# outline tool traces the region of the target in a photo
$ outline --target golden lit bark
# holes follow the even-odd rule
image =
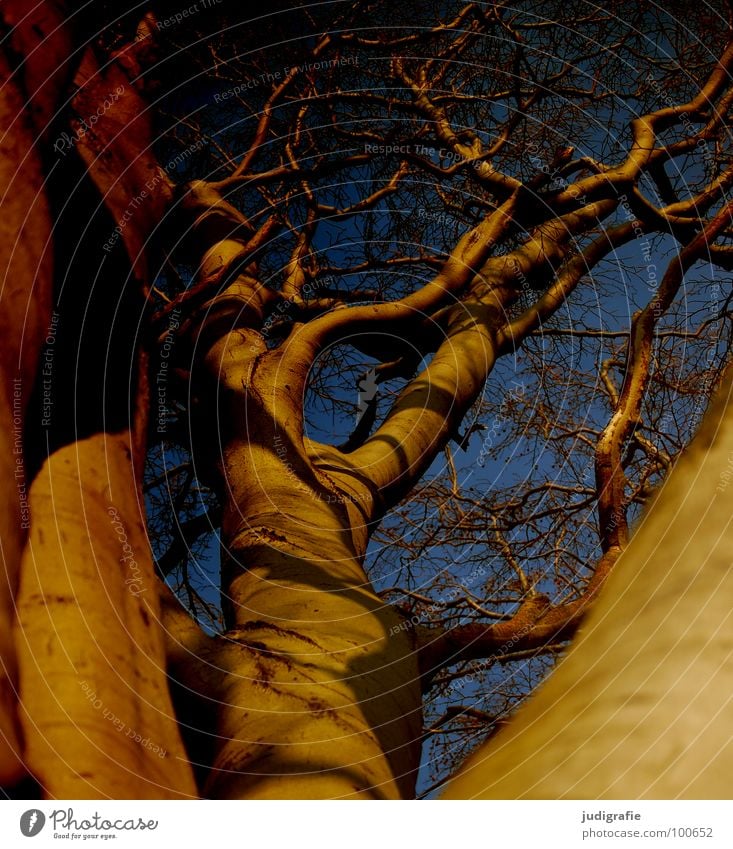
[[[20,745],[15,718],[15,678],[17,670],[11,633],[20,559],[29,523],[26,471],[23,450],[23,429],[27,403],[32,390],[40,351],[50,323],[52,288],[51,218],[45,191],[41,155],[63,86],[68,82],[73,54],[72,28],[63,20],[63,4],[7,0],[0,11],[3,25],[10,30],[0,55],[0,265],[3,271],[0,287],[0,387],[0,478],[2,482],[4,508],[0,517],[0,785],[11,784],[25,772],[19,760]]]
[[[720,476],[733,459],[733,411],[730,367],[721,391],[690,448],[676,465],[617,563],[567,658],[507,727],[469,759],[447,788],[445,798],[722,798],[728,795],[733,756],[730,729],[733,718],[733,667],[731,663],[733,620],[731,611],[733,531],[729,493]]]
[[[4,84],[0,96],[0,189],[2,193],[2,215],[0,219],[0,261],[4,270],[0,292],[0,333],[3,343],[0,359],[0,477],[2,481],[4,509],[0,513],[0,560],[2,572],[0,579],[0,784],[10,784],[23,773],[17,757],[20,747],[15,722],[15,682],[16,668],[11,633],[19,565],[29,521],[27,502],[27,483],[22,440],[25,408],[32,389],[35,371],[50,314],[52,263],[50,253],[46,251],[51,225],[39,158],[33,150],[34,133],[22,116],[23,96],[9,78],[10,70],[0,53],[0,72]]]
[[[136,481],[141,469],[147,416],[145,368],[139,368],[131,437],[101,433],[59,449],[46,460],[29,489],[27,515],[11,529],[0,528],[3,544],[9,551],[20,528],[31,529],[22,560],[15,633],[23,735],[23,763],[51,798],[96,797],[120,798],[186,796],[197,794],[169,698],[153,568]],[[9,84],[3,91],[9,120],[16,123],[4,139],[11,148],[1,160],[13,189],[3,226],[19,231],[5,238],[7,279],[23,293],[7,299],[15,309],[0,318],[10,326],[3,355],[27,379],[18,390],[7,374],[3,383],[19,414],[35,379],[37,353],[47,333],[53,271],[50,264],[52,223],[41,190],[41,171],[32,145],[39,139],[48,146],[47,127],[71,69],[64,53],[85,54],[75,81],[78,88],[72,107],[80,121],[95,114],[94,132],[80,131],[73,140],[121,233],[138,289],[145,291],[148,275],[146,244],[152,229],[160,220],[171,195],[168,178],[149,152],[150,114],[124,71],[139,72],[138,60],[148,45],[135,46],[101,71],[92,51],[75,42],[61,17],[62,5],[16,2],[5,7],[16,50],[30,55],[19,74],[24,84],[33,128],[24,136],[23,100]],[[13,345],[16,337],[23,340],[22,356]],[[135,215],[129,222],[123,218],[133,204]],[[3,522],[16,519],[6,510]],[[11,774],[4,779],[10,784],[19,776]],[[14,551],[19,560],[22,538]]]
[[[213,657],[224,672],[217,692],[219,745],[204,793],[224,798],[404,798],[413,796],[420,749],[421,697],[417,659],[400,617],[375,594],[362,567],[367,538],[366,528],[350,519],[349,496],[310,463],[302,440],[300,394],[307,367],[305,358],[298,370],[283,366],[279,352],[266,353],[260,334],[243,330],[225,335],[210,351],[206,365],[216,375],[222,452],[219,462],[225,496],[222,579],[228,627],[223,644]],[[363,504],[354,506],[370,511],[370,494],[362,491]]]
[[[176,57],[154,43],[170,35],[145,8],[133,42],[115,50],[135,22],[126,17],[88,48],[63,22],[64,3],[6,0],[0,14],[9,38],[0,58],[0,185],[2,189],[0,323],[0,470],[5,503],[0,532],[0,784],[17,782],[27,768],[49,797],[398,798],[413,797],[422,741],[422,688],[458,661],[509,659],[574,637],[592,600],[601,599],[567,660],[513,726],[472,759],[448,789],[451,796],[712,795],[733,759],[721,741],[729,721],[727,512],[718,470],[732,463],[733,441],[710,420],[627,549],[625,468],[653,379],[658,318],[674,306],[685,272],[702,255],[733,268],[730,246],[709,244],[730,229],[729,207],[704,226],[733,182],[722,138],[732,103],[733,42],[719,50],[710,75],[678,106],[654,91],[657,63],[634,97],[654,110],[629,122],[629,144],[598,146],[603,163],[548,141],[588,117],[618,121],[602,104],[624,87],[602,64],[589,82],[572,82],[572,49],[559,72],[535,75],[532,55],[556,23],[504,18],[501,6],[466,5],[451,19],[409,34],[340,30],[288,45],[284,58],[322,59],[329,72],[315,76],[314,61],[283,69],[284,78],[213,92],[268,65],[266,53],[211,48],[214,66],[207,67],[206,37],[196,40],[185,60],[206,65],[204,92],[218,107],[185,113]],[[596,485],[574,487],[579,496],[598,497],[602,556],[593,569],[578,552],[556,552],[554,570],[570,592],[555,603],[519,565],[506,597],[490,588],[443,603],[431,598],[445,581],[438,573],[420,603],[428,624],[415,624],[377,595],[364,569],[369,538],[386,514],[414,492],[405,521],[441,495],[417,487],[453,438],[466,450],[481,420],[459,428],[475,406],[485,415],[482,392],[497,361],[535,334],[553,333],[571,294],[614,250],[654,232],[688,245],[652,299],[629,323],[625,383],[617,390],[605,376],[612,413],[596,444]],[[53,223],[42,171],[57,124],[74,133],[72,164],[104,209],[92,224],[112,219],[105,251],[116,264],[126,254],[129,290],[140,297],[129,338],[136,379],[122,388],[131,420],[102,425],[78,404],[84,438],[53,451],[32,482],[25,480],[22,428],[51,314]],[[171,426],[160,455],[191,454],[191,472],[173,505],[179,528],[222,514],[222,587],[225,633],[208,637],[183,611],[155,578],[140,489],[151,406],[146,357],[167,358]],[[342,446],[320,444],[303,433],[309,378],[341,343],[367,356],[385,389]],[[486,493],[465,496],[479,518],[459,527],[468,544],[498,519],[533,534],[529,488],[501,503]],[[715,160],[682,201],[665,166],[701,143]],[[499,26],[509,38],[495,57],[499,81],[461,76],[465,58]],[[339,76],[343,63],[373,54],[382,58],[364,75],[379,84],[366,90]],[[188,520],[190,494],[198,484],[222,503]],[[173,553],[175,576],[190,590],[183,531]],[[152,154],[195,139],[165,167]],[[594,377],[592,365],[569,381],[584,390]],[[437,543],[454,509],[441,502]],[[452,483],[446,502],[461,500],[455,463]],[[337,223],[358,215],[357,223],[335,239]],[[402,148],[392,167],[377,148]],[[600,589],[620,556],[620,570],[605,593]],[[174,186],[181,174],[216,177]],[[199,726],[181,743],[189,712]],[[79,279],[80,305],[94,273]],[[69,210],[85,216],[89,193]],[[427,34],[431,61],[415,49]],[[54,210],[68,199],[48,190]],[[461,625],[461,608],[480,615]],[[465,560],[449,580],[463,581]],[[628,501],[647,499],[640,485]]]
[[[98,435],[66,446],[50,456],[32,485],[30,496],[33,523],[23,563],[18,599],[17,649],[20,661],[21,716],[26,739],[25,762],[50,798],[170,798],[196,795],[191,770],[183,748],[168,691],[157,585],[132,468],[129,438],[122,435]]]

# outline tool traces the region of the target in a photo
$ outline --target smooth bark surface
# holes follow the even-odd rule
[[[730,769],[730,525],[725,470],[733,468],[731,377],[691,448],[688,416],[702,414],[730,352],[730,297],[715,275],[733,266],[732,22],[696,11],[684,23],[647,4],[525,11],[501,4],[351,3],[275,10],[255,22],[242,4],[198,4],[194,13],[159,20],[152,8],[69,10],[63,2],[6,1],[0,67],[0,496],[0,784],[13,788],[28,774],[47,798],[414,799],[418,771],[435,790],[477,740],[495,734],[450,783],[447,797],[715,796]],[[580,638],[550,680],[501,734],[495,732],[581,628]],[[61,310],[55,367],[44,373],[43,347]],[[632,521],[671,467],[675,469],[634,533]],[[39,417],[48,385],[60,400],[53,420]],[[649,26],[671,52],[668,63],[648,48]],[[430,746],[445,740],[435,775]]]
[[[695,439],[657,495],[603,589],[567,658],[506,729],[469,759],[445,791],[444,798],[588,798],[728,798],[733,756],[733,616],[730,600],[733,593],[731,497],[720,476],[733,457],[733,374],[730,369],[717,399]]]
[[[28,489],[30,482],[24,459],[23,432],[26,408],[32,392],[42,347],[50,328],[53,276],[52,221],[44,183],[43,153],[62,94],[72,72],[75,25],[65,19],[65,4],[6,0],[0,14],[9,34],[0,53],[0,330],[2,345],[0,356],[0,476],[4,509],[0,515],[0,784],[11,784],[25,772],[17,756],[22,747],[17,733],[16,688],[17,665],[12,644],[12,624],[15,616],[14,601],[21,556],[29,526]]]
[[[168,692],[157,586],[133,474],[129,439],[119,436],[97,436],[60,449],[49,458],[32,485],[30,496],[34,522],[24,557],[18,600],[17,650],[20,660],[21,716],[26,740],[25,761],[49,798],[179,798],[197,795]]]

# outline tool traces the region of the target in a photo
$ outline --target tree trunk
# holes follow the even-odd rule
[[[730,607],[733,595],[731,494],[722,473],[733,467],[733,404],[730,399],[732,370],[729,366],[723,387],[689,450],[670,474],[609,578],[567,658],[503,731],[471,757],[448,787],[445,798],[728,798],[733,764],[733,747],[730,730],[733,725],[733,614]]]
[[[28,490],[29,535],[22,559],[14,637],[18,659],[24,763],[50,798],[156,798],[196,796],[196,789],[172,707],[165,670],[166,657],[158,603],[158,588],[145,528],[143,500],[139,487],[149,409],[143,351],[136,351],[129,360],[135,379],[115,387],[117,394],[134,389],[122,418],[96,414],[94,400],[73,404],[75,433],[92,433],[50,453]],[[93,132],[80,132],[73,142],[115,223],[130,263],[133,289],[145,293],[149,284],[148,251],[150,231],[161,221],[171,196],[169,179],[149,152],[151,139],[150,112],[123,69],[141,73],[136,63],[146,45],[134,46],[100,70],[94,51],[60,39],[55,30],[45,39],[43,13],[56,4],[39,4],[42,21],[27,20],[15,30],[42,57],[33,74],[26,68],[26,85],[46,112],[32,111],[34,118],[51,110],[48,93],[63,83],[46,49],[58,43],[83,55],[75,81],[77,89],[72,106],[80,120],[97,115]],[[44,247],[50,244],[51,222],[40,191],[41,175],[31,169],[30,177],[15,188],[13,208],[28,233],[18,242],[32,246],[32,257],[19,256],[26,275],[16,274],[11,260],[5,262],[10,274],[32,299],[25,325],[22,300],[8,322],[23,343],[29,371],[28,390],[37,377],[33,356],[48,332],[52,278]],[[55,362],[53,381],[68,379],[69,362]],[[83,271],[80,286],[92,294],[92,278]],[[25,141],[21,129],[8,137],[19,146]],[[42,284],[34,286],[28,270],[37,270]],[[24,1],[12,4],[16,12],[32,5]],[[134,203],[135,218],[128,221],[123,216]],[[94,387],[84,387],[93,399]]]
[[[220,394],[218,424],[223,445],[219,463],[225,496],[222,576],[228,632],[216,659],[222,669],[218,731],[220,743],[206,789],[207,795],[228,798],[412,798],[420,755],[421,697],[416,655],[398,614],[376,595],[364,573],[363,562],[368,536],[366,526],[358,521],[359,507],[308,461],[301,432],[301,393],[306,371],[284,375],[278,354],[266,352],[260,335],[243,331],[225,336],[207,357]]]
[[[52,4],[30,0],[5,0],[0,11],[3,26],[7,31],[0,57],[0,142],[0,266],[4,270],[0,286],[0,386],[0,475],[4,508],[0,520],[0,785],[12,785],[25,771],[18,756],[20,751],[16,712],[16,683],[17,667],[12,638],[14,602],[21,556],[29,525],[27,481],[23,444],[26,405],[31,395],[41,350],[50,326],[53,266],[51,243],[52,226],[41,158],[63,88],[67,83],[73,66],[73,26],[64,20],[64,3]]]
[[[21,714],[26,740],[24,761],[50,798],[167,798],[197,795],[168,692],[157,585],[131,462],[132,450],[128,436],[99,434],[60,449],[50,456],[31,486],[30,499],[33,520],[21,572],[16,640],[20,669]]]

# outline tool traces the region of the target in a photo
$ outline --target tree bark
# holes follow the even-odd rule
[[[17,667],[12,638],[14,602],[21,556],[29,525],[27,481],[23,447],[23,431],[26,407],[32,391],[41,349],[50,326],[53,270],[51,243],[51,214],[45,189],[42,156],[63,88],[68,82],[73,64],[74,28],[64,18],[65,4],[19,0],[6,0],[0,13],[4,27],[10,31],[0,55],[0,205],[0,266],[5,270],[0,285],[0,337],[3,341],[0,357],[0,473],[4,508],[0,519],[0,785],[11,785],[25,773],[19,757],[21,749],[16,716],[16,683]]]
[[[33,482],[28,497],[29,534],[22,560],[14,638],[18,658],[24,764],[50,798],[155,798],[196,796],[196,789],[168,692],[158,597],[139,488],[149,408],[143,351],[136,351],[129,360],[135,379],[115,391],[133,388],[127,424],[105,425],[116,432],[94,432],[50,453]],[[149,150],[152,136],[150,113],[125,71],[137,73],[148,44],[127,48],[101,70],[92,50],[86,49],[76,78],[77,90],[72,106],[81,122],[93,113],[98,118],[93,130],[76,131],[73,142],[117,227],[116,233],[129,258],[133,288],[142,295],[149,285],[149,237],[163,217],[171,197],[171,182]],[[33,252],[17,279],[31,292],[28,275],[38,268],[45,284],[30,297],[31,324],[24,329],[23,312],[12,315],[14,334],[26,337],[40,349],[48,321],[37,317],[49,313],[53,271],[42,250],[51,242],[51,216],[45,205],[23,193],[34,191],[43,200],[37,167],[14,197],[20,223],[30,220],[37,231],[23,237]],[[49,58],[40,48],[34,54],[45,58],[29,77],[37,87],[40,107],[31,112],[37,118],[49,111],[49,90],[61,82],[54,64],[49,78],[43,76]],[[95,421],[94,403],[76,405],[75,425],[83,431]],[[34,47],[40,30],[25,23],[14,31]],[[27,368],[29,389],[37,375],[31,344]],[[8,135],[18,146],[25,137],[17,131]],[[48,43],[73,46],[55,36]],[[22,114],[22,101],[11,106]]]
[[[30,504],[33,520],[21,572],[16,640],[20,666],[21,715],[26,741],[24,761],[49,798],[167,798],[196,796],[196,790],[168,692],[157,583],[141,510],[142,503],[132,471],[129,436],[100,434],[60,449],[49,457],[30,489]]]
[[[449,784],[444,798],[723,798],[728,796],[733,757],[730,729],[733,722],[733,616],[731,612],[733,531],[729,493],[720,473],[733,465],[732,367],[728,368],[721,390],[691,446],[673,469],[616,565],[565,661],[501,733],[472,756]]]
[[[301,395],[308,359],[304,357],[299,374],[283,370],[280,353],[266,351],[260,334],[243,330],[226,334],[211,350],[206,363],[219,392],[217,423],[221,441],[220,467],[224,496],[222,579],[228,628],[225,645],[215,657],[222,670],[217,729],[220,740],[205,793],[218,798],[412,798],[419,761],[421,724],[421,694],[416,652],[398,614],[375,594],[362,567],[369,533],[360,516],[371,496],[365,488],[361,505],[309,462],[301,431]]]

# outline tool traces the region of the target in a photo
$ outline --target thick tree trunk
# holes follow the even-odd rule
[[[0,452],[0,474],[3,508],[0,518],[0,785],[11,785],[23,775],[16,715],[16,683],[17,665],[12,644],[15,593],[21,556],[29,525],[27,481],[23,447],[23,432],[26,406],[32,391],[40,352],[50,326],[52,290],[51,215],[45,189],[42,157],[61,94],[70,76],[73,62],[74,30],[64,19],[65,3],[49,3],[30,0],[5,0],[0,11],[3,26],[9,31],[0,54],[0,267],[4,270],[0,282]]]
[[[730,606],[733,595],[731,494],[723,473],[733,465],[733,406],[731,399],[733,369],[729,368],[721,391],[690,448],[674,468],[616,566],[567,658],[504,731],[471,757],[447,789],[446,798],[728,798],[733,760],[733,613]]]
[[[62,448],[50,456],[31,486],[30,499],[33,521],[21,573],[16,641],[20,665],[21,714],[26,740],[24,761],[50,798],[166,798],[197,795],[192,775],[180,738],[168,690],[157,586],[132,466],[130,441],[127,436],[100,434]]]
[[[134,421],[103,421],[114,433],[101,433],[93,403],[76,405],[74,423],[82,432],[94,434],[54,451],[43,464],[27,494],[27,521],[15,522],[10,509],[4,514],[11,527],[1,529],[10,589],[18,566],[6,557],[21,527],[30,534],[22,557],[14,638],[18,661],[24,765],[39,781],[46,796],[58,798],[153,798],[197,795],[168,692],[162,631],[159,624],[158,589],[144,523],[142,496],[138,489],[148,410],[145,379],[134,381],[136,396],[129,399]],[[160,222],[171,196],[169,180],[149,151],[151,136],[149,111],[122,68],[141,73],[137,62],[147,46],[138,44],[100,70],[92,50],[84,51],[59,23],[64,4],[17,1],[2,8],[20,56],[33,56],[22,67],[26,101],[6,85],[0,103],[0,117],[9,127],[0,182],[8,187],[4,223],[7,275],[11,297],[3,296],[0,324],[5,329],[7,361],[24,377],[19,398],[2,361],[3,384],[13,404],[13,423],[37,377],[36,359],[48,329],[53,271],[50,264],[52,222],[42,189],[42,176],[33,145],[45,135],[59,93],[73,70],[63,51],[83,52],[73,105],[80,120],[97,115],[94,131],[76,133],[74,143],[115,222],[131,264],[134,289],[145,293],[149,275],[147,247],[150,231]],[[35,139],[20,117],[29,98]],[[3,627],[10,627],[0,608],[0,655],[5,653]],[[129,365],[135,370],[145,355],[132,354]],[[128,222],[123,215],[133,202],[136,215]],[[62,379],[61,364],[55,362],[53,379]],[[18,560],[23,540],[14,548]],[[126,382],[113,391],[125,392]]]
[[[218,657],[226,671],[218,727],[222,741],[206,791],[211,796],[230,798],[409,798],[413,795],[419,752],[421,698],[417,668],[408,639],[399,628],[399,619],[375,596],[356,557],[337,542],[337,534],[324,534],[325,514],[305,502],[298,516],[275,512],[258,515],[257,523],[232,539],[228,563],[230,604],[236,608],[236,620],[227,633],[229,645]]]
[[[3,506],[0,516],[0,785],[11,784],[24,773],[18,757],[20,749],[15,716],[15,681],[17,669],[11,637],[19,564],[29,525],[26,472],[23,454],[23,429],[27,402],[31,394],[38,359],[51,310],[52,266],[50,252],[44,251],[51,233],[50,213],[42,186],[43,180],[39,158],[33,148],[34,132],[21,117],[24,97],[10,79],[10,69],[0,53],[0,74],[4,83],[0,100],[0,190],[2,194],[2,214],[0,218],[0,262],[5,270],[0,285],[0,332],[3,342],[0,364],[0,473]]]
[[[207,795],[231,798],[412,798],[420,750],[421,696],[416,656],[398,615],[374,593],[362,566],[368,536],[365,525],[355,520],[359,510],[327,477],[311,466],[302,443],[300,404],[304,374],[283,373],[276,353],[266,353],[260,335],[242,331],[229,335],[213,348],[208,361],[217,377],[220,398],[218,418],[223,447],[220,461],[225,497],[222,579],[228,623],[227,645],[216,657],[223,668],[218,725],[220,744],[206,789]]]

